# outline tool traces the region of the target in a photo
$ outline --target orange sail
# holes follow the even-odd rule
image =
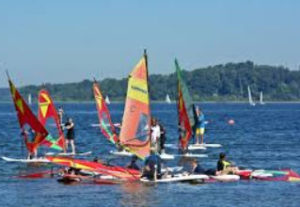
[[[136,155],[142,159],[149,155],[150,149],[150,103],[149,98],[148,77],[147,62],[147,58],[146,53],[144,56],[135,67],[129,76],[128,83],[127,95],[124,112],[120,135],[120,142],[125,148],[127,150]]]
[[[18,91],[15,87],[11,80],[10,79],[8,80],[9,84],[11,93],[17,114],[18,119],[19,121],[20,127],[22,130],[22,134],[24,137],[25,143],[27,148],[30,153],[34,153],[38,147],[44,140],[48,134],[47,130],[42,125],[37,118],[30,109]],[[31,129],[30,130],[33,134],[32,140],[30,140],[29,135],[30,132],[27,131],[26,126],[27,125],[29,125]]]
[[[46,89],[42,89],[39,93],[38,100],[39,109],[38,110],[38,118],[41,123],[45,128],[46,123],[49,118],[53,118],[55,122],[58,132],[58,139],[54,139],[49,135],[42,143],[42,144],[54,149],[63,150],[65,149],[65,141],[64,134],[60,125],[60,120],[54,104],[51,97]]]
[[[102,95],[98,83],[97,85],[96,80],[93,85],[94,96],[95,98],[98,114],[99,122],[101,131],[106,138],[114,144],[115,144],[118,142],[119,142],[114,125],[113,126],[109,111],[106,105],[105,100]]]

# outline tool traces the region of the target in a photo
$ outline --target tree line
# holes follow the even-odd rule
[[[198,69],[190,71],[183,70],[183,76],[189,89],[194,101],[243,101],[247,100],[247,85],[251,87],[253,99],[258,99],[260,91],[263,91],[265,101],[300,101],[300,71],[292,71],[282,66],[255,65],[251,60],[246,62],[222,64]],[[93,101],[93,95],[92,88],[93,80],[84,80],[77,83],[53,84],[47,83],[43,86],[39,86],[31,85],[20,88],[21,93],[26,96],[31,93],[34,101],[37,99],[37,93],[42,87],[46,87],[55,101]],[[153,74],[149,76],[151,99],[155,101],[164,100],[167,93],[173,101],[176,97],[176,79],[175,72],[168,75]],[[104,95],[108,95],[111,101],[124,101],[127,89],[127,78],[119,79],[108,78],[99,82],[102,91]],[[0,89],[0,101],[10,101],[11,99],[7,88],[5,89]]]

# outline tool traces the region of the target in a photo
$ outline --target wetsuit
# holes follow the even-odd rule
[[[146,158],[145,162],[145,166],[148,166],[149,168],[149,170],[144,170],[142,177],[147,177],[149,179],[153,179],[154,177],[155,170],[156,170],[158,179],[160,176],[161,178],[161,161],[162,163],[160,156],[156,154],[152,154]]]
[[[160,124],[159,123],[160,129],[160,151],[164,150],[165,148],[164,147],[166,140],[166,132],[164,127]]]
[[[136,170],[140,170],[138,166],[135,162],[131,162],[127,167],[127,168]]]
[[[74,126],[68,129],[67,130],[66,138],[69,140],[74,140],[75,137]],[[66,122],[65,125],[65,127],[69,126],[72,124],[70,122]]]

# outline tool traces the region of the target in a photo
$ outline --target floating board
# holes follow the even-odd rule
[[[200,180],[207,180],[210,178],[206,175],[191,175],[175,174],[176,175],[165,177],[167,178],[162,178],[155,181],[154,180],[150,180],[146,178],[141,178],[140,181],[146,183],[160,183],[177,182],[189,181]]]
[[[92,151],[87,151],[89,152],[75,153],[75,154],[70,152],[68,153],[63,153],[65,152],[60,153],[56,153],[50,152],[46,153],[47,156],[72,156],[76,155],[79,156],[84,156],[92,154]]]
[[[210,178],[212,178],[214,180],[224,182],[236,181],[240,180],[240,176],[236,175],[220,175],[216,176],[210,176]]]
[[[133,154],[124,150],[122,151],[110,151],[111,154],[119,156],[132,156]],[[167,160],[171,160],[175,158],[175,156],[170,154],[164,153],[160,155],[161,159]]]
[[[273,175],[272,171],[264,170],[255,170],[251,173],[251,177],[254,178],[259,179],[266,178],[274,176]]]
[[[219,148],[223,146],[220,144],[215,144],[203,143],[205,144],[200,144],[203,146],[207,148]]]
[[[188,150],[206,150],[207,149],[204,145],[200,144],[193,144],[188,146]]]
[[[184,168],[182,166],[179,166],[175,167],[170,167],[162,168],[161,171],[162,173],[169,172],[177,172],[182,170]]]
[[[3,156],[2,159],[7,162],[15,162],[30,163],[47,163],[50,161],[48,160],[47,159],[42,157],[40,158],[29,159],[25,159],[11,158]]]
[[[187,153],[185,154],[179,154],[175,156],[183,157],[198,158],[204,158],[209,156],[205,154],[199,154]]]

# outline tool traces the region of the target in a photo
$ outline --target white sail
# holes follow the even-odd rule
[[[32,98],[31,94],[28,94],[28,104],[31,105],[32,103]]]
[[[167,103],[171,103],[171,101],[169,95],[167,93],[165,101]]]
[[[251,106],[255,106],[255,104],[252,98],[251,91],[250,87],[248,85],[248,95],[249,103]]]
[[[106,104],[110,104],[110,101],[108,96],[106,96],[105,100]]]
[[[262,105],[266,104],[263,102],[263,92],[261,90],[260,94],[260,98],[259,103]]]

